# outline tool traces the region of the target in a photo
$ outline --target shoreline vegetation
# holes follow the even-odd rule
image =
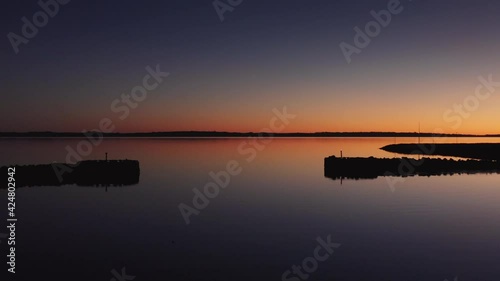
[[[143,138],[147,137],[152,138],[215,138],[262,137],[281,137],[279,138],[306,137],[434,137],[432,138],[441,137],[500,137],[500,134],[487,134],[483,135],[469,134],[441,134],[429,133],[407,132],[313,132],[311,133],[301,132],[279,133],[265,132],[260,133],[256,132],[233,132],[211,131],[180,131],[158,132],[109,133],[104,133],[96,131],[90,131],[88,132],[0,132],[0,138],[84,138],[97,136],[107,138]]]

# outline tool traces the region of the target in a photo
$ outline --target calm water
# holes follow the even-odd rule
[[[87,159],[103,158],[105,151],[113,158],[138,159],[141,164],[141,182],[134,186],[103,188],[70,186],[21,188],[17,190],[17,280],[109,280],[113,279],[112,269],[119,271],[125,266],[127,275],[137,276],[134,280],[282,280],[282,274],[312,255],[318,243],[315,238],[331,236],[331,241],[342,245],[310,274],[307,280],[454,280],[498,280],[500,276],[500,185],[500,175],[462,175],[435,177],[412,177],[390,189],[386,179],[335,182],[323,176],[323,158],[343,151],[345,156],[396,156],[377,149],[394,142],[394,138],[339,138],[335,139],[275,139],[248,161],[250,154],[240,154],[237,149],[247,139],[129,139],[107,140],[95,148]],[[80,139],[44,140],[0,140],[0,165],[46,163],[65,160],[67,145],[75,147]],[[192,204],[193,188],[202,189],[211,179],[208,172],[224,170],[230,160],[237,161],[243,170],[198,214],[190,217],[191,223],[187,226],[178,208],[180,203]],[[500,139],[458,139],[462,142],[500,142]],[[6,191],[1,189],[0,194],[6,210]],[[6,243],[2,241],[0,247],[5,260]],[[414,139],[397,139],[396,142],[414,142]],[[5,222],[6,211],[1,212]]]

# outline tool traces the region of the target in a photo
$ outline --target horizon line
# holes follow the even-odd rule
[[[250,136],[269,137],[270,135],[280,137],[286,137],[301,136],[308,137],[321,136],[325,137],[332,136],[356,136],[389,137],[406,136],[411,137],[415,136],[430,137],[442,137],[446,136],[463,137],[500,137],[500,133],[494,134],[481,134],[449,133],[441,133],[443,134],[424,132],[402,132],[380,131],[348,131],[336,132],[332,131],[310,132],[274,132],[270,131],[256,132],[206,131],[199,131],[195,130],[187,131],[162,131],[140,132],[103,132],[96,130],[90,131],[75,132],[41,131],[13,132],[0,132],[0,137],[83,137],[94,134],[99,134],[105,137],[117,137],[121,136],[130,137],[138,137],[142,136],[157,137],[225,137]]]

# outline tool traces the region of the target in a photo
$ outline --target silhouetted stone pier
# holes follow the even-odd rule
[[[485,173],[500,173],[500,162],[496,161],[478,160],[461,160],[428,158],[423,158],[419,160],[411,158],[376,158],[372,157],[364,158],[340,158],[335,156],[331,156],[324,159],[324,175],[329,178],[336,179],[373,179],[382,176],[397,176],[402,177],[418,175],[425,176],[462,174]]]
[[[81,186],[116,186],[137,184],[139,182],[140,172],[139,160],[88,160],[78,162],[75,164],[57,163],[37,165],[19,165],[5,166],[0,168],[0,173],[2,173],[2,177],[6,178],[8,168],[15,167],[15,177],[16,187],[31,186],[55,186],[75,184]],[[3,184],[1,188],[6,188],[7,184]]]
[[[424,155],[435,155],[453,157],[471,158],[475,159],[490,160],[495,160],[500,161],[500,143],[482,143],[460,144],[446,144],[428,143],[416,144],[394,144],[385,146],[380,149],[390,152],[403,154]]]

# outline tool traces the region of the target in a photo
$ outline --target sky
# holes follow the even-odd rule
[[[499,1],[431,0],[402,0],[388,24],[379,27],[365,47],[355,43],[355,26],[363,30],[374,18],[370,11],[386,11],[397,2],[385,0],[278,0],[274,1],[242,0],[239,5],[227,6],[240,1],[219,0],[218,7],[231,7],[220,16],[212,0],[124,1],[73,0],[61,5],[31,39],[23,36],[23,16],[31,23],[42,9],[37,1],[20,0],[3,3],[1,18],[0,60],[3,64],[0,74],[0,131],[78,131],[98,129],[103,118],[110,119],[116,132],[205,130],[249,132],[267,129],[276,109],[296,115],[282,131],[287,132],[347,131],[417,131],[419,122],[422,131],[432,132],[488,134],[500,133],[500,84],[500,66]],[[131,106],[120,98],[141,87],[149,66],[170,74]],[[342,42],[358,48],[348,62],[340,46]],[[12,44],[12,33],[26,41]],[[492,82],[484,85],[479,77]]]

